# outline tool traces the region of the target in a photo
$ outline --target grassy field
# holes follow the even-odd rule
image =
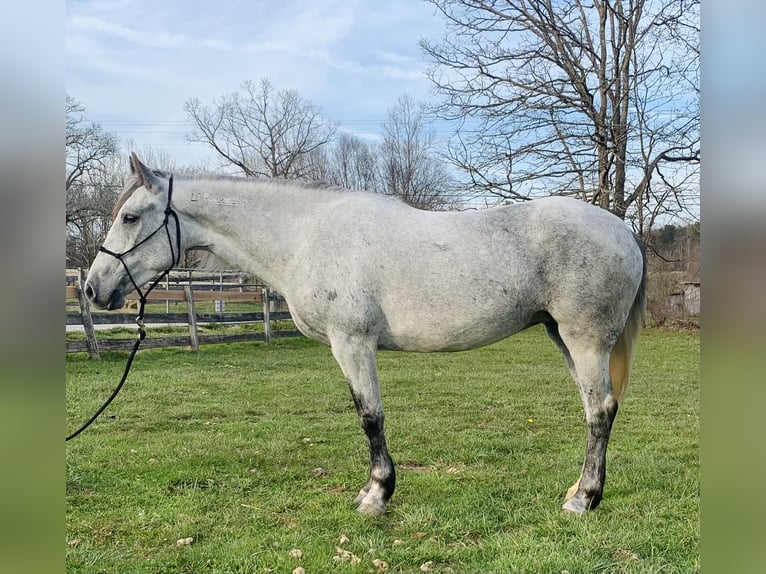
[[[267,347],[257,343],[205,346],[196,354],[180,348],[140,352],[123,393],[92,428],[67,445],[67,573],[243,574],[276,572],[369,572],[682,573],[699,572],[699,336],[696,332],[645,330],[640,344],[631,385],[616,420],[608,457],[608,476],[602,506],[584,518],[565,515],[559,510],[566,490],[578,476],[584,453],[585,432],[583,410],[560,354],[537,327],[492,346],[465,353],[439,354],[380,353],[379,362],[389,445],[397,469],[398,487],[385,517],[371,518],[356,514],[351,501],[368,476],[367,446],[344,381],[327,348],[304,339],[280,340]],[[82,354],[67,356],[67,418],[70,431],[100,405],[119,379],[127,353],[104,353],[101,362],[91,362]]]

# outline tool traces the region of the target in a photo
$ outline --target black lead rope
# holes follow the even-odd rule
[[[115,398],[120,391],[126,380],[134,358],[142,341],[145,337],[145,331],[139,325],[139,336],[134,344],[123,373],[121,380],[110,396],[100,408],[92,415],[90,419],[86,422],[76,431],[66,437],[66,442],[76,437],[93,423]]]
[[[181,255],[180,226],[177,214],[171,207],[173,184],[173,177],[170,175],[168,187],[168,199],[165,211],[165,217],[161,226],[133,247],[121,253],[115,253],[101,246],[99,250],[118,259],[122,264],[136,291],[139,295],[140,303],[136,323],[138,327],[138,337],[133,346],[122,376],[120,382],[106,401],[79,429],[66,437],[66,442],[74,438],[90,426],[110,404],[118,394],[126,381],[136,354],[146,335],[144,320],[144,311],[147,300],[149,294],[159,283],[180,261]],[[146,242],[163,228],[165,229],[172,256],[172,261],[169,267],[162,272],[151,284],[147,290],[143,293],[135,281],[123,257]],[[174,219],[176,231],[176,244],[177,250],[173,248],[173,243],[168,225],[171,217]]]

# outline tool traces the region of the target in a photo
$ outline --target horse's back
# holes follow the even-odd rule
[[[550,314],[569,312],[573,300],[577,306],[593,305],[580,294],[604,291],[615,276],[631,274],[614,268],[621,259],[630,258],[632,235],[622,221],[600,209],[575,200],[548,198],[511,206],[473,212],[424,212],[390,199],[350,193],[317,217],[315,228],[306,230],[301,276],[304,282],[295,308],[325,341],[332,329],[354,329],[377,334],[380,347],[421,351],[461,350],[486,345],[525,328]]]

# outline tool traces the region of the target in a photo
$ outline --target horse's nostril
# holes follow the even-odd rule
[[[86,296],[89,300],[93,300],[95,297],[95,292],[90,283],[85,282],[84,291]]]

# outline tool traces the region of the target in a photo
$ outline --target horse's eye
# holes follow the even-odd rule
[[[129,214],[124,214],[122,220],[124,224],[134,224],[138,221],[139,217],[135,215]]]

